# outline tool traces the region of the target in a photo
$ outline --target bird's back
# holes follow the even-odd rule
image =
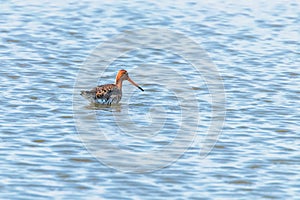
[[[105,85],[101,85],[96,87],[89,91],[81,91],[81,95],[88,100],[93,103],[108,104],[114,104],[118,103],[121,99],[122,95],[122,91],[114,84],[107,84]]]

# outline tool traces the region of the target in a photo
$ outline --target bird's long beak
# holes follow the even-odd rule
[[[127,80],[132,84],[137,87],[142,91],[144,91],[142,88],[131,79],[130,80],[129,76]]]

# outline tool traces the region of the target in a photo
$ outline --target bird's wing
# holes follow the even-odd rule
[[[113,93],[116,87],[115,84],[105,84],[107,85],[102,85],[98,86],[92,90],[96,91],[95,92],[95,97],[96,99],[100,99],[106,101],[110,98],[111,94]]]

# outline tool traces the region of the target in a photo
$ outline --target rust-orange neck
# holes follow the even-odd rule
[[[123,81],[122,76],[123,74],[119,72],[116,77],[116,79],[115,83],[117,86],[117,87],[121,89],[122,87],[122,83]]]

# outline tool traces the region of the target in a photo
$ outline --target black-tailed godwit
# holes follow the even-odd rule
[[[144,91],[141,87],[132,80],[130,78],[127,71],[123,69],[118,71],[118,75],[117,73],[115,84],[107,84],[98,86],[89,91],[81,91],[81,95],[88,100],[93,103],[108,104],[115,104],[119,103],[122,97],[122,81],[127,80],[132,84],[137,87],[141,90]]]

